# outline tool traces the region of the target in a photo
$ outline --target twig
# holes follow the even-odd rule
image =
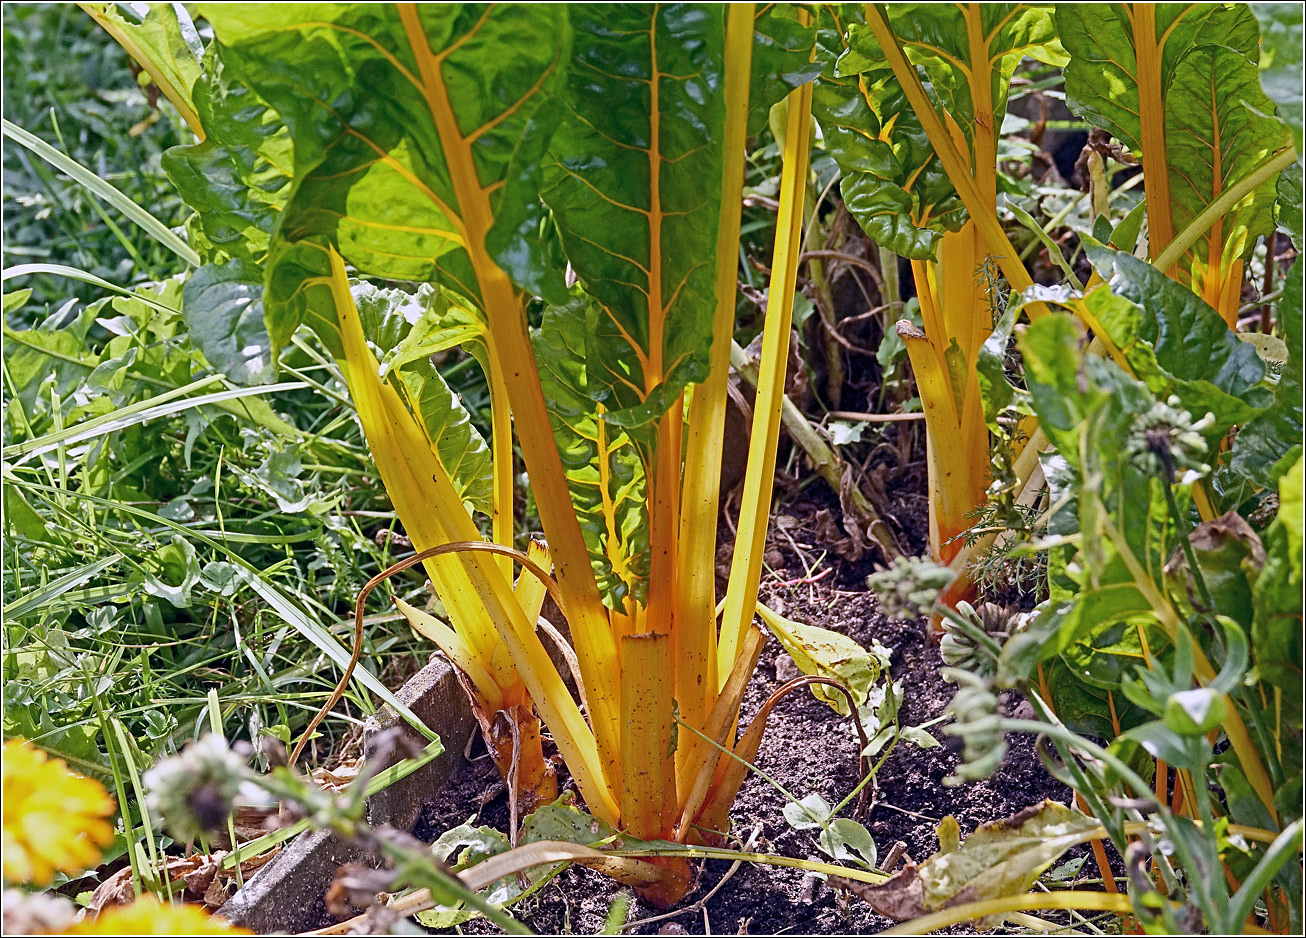
[[[841,174],[835,173],[814,204],[812,212],[812,222],[807,227],[800,249],[800,255],[806,255],[808,246],[814,230],[818,227],[817,222],[821,206],[833,188],[841,180]]]
[[[777,526],[777,528],[786,539],[794,551],[796,557],[803,565],[805,572],[805,576],[810,576],[812,567],[803,551],[787,530],[782,527]]]
[[[924,420],[926,415],[922,412],[878,414],[861,412],[841,411],[829,411],[828,416],[840,419],[855,420],[865,422],[895,422]]]
[[[800,686],[819,684],[835,688],[845,697],[851,718],[859,738],[859,767],[863,781],[872,774],[869,759],[864,753],[869,744],[868,738],[854,697],[846,685],[840,680],[809,674],[794,678],[784,684],[771,694],[767,701],[759,711],[759,717],[768,711],[767,704],[773,704]],[[863,789],[854,812],[855,816],[863,816],[869,791]]]
[[[869,318],[878,317],[891,308],[888,304],[879,306],[872,306],[862,313],[856,315],[843,317],[840,321],[840,326],[856,323]]]
[[[869,261],[864,258],[838,251],[828,250],[812,250],[803,252],[799,258],[799,262],[814,258],[821,258],[837,260],[860,268],[868,272],[881,290],[884,285],[880,271]]]
[[[792,587],[802,585],[813,584],[822,580],[833,571],[833,567],[828,567],[815,575],[809,575],[788,581],[781,581],[780,585],[786,587]]]
[[[579,664],[578,656],[570,644],[556,627],[545,617],[539,616],[537,620],[537,627],[549,636],[566,662],[570,673],[576,685],[582,708],[588,713],[588,704]]]
[[[512,737],[513,749],[507,782],[509,809],[509,822],[510,846],[515,848],[518,844],[518,795],[521,743],[520,727],[515,719],[508,715],[507,721]],[[501,715],[507,716],[501,711]]]
[[[1262,306],[1260,312],[1260,331],[1267,334],[1272,331],[1272,313],[1270,295],[1273,291],[1274,279],[1276,264],[1275,252],[1277,236],[1277,229],[1268,235],[1265,240],[1265,258],[1262,294]]]
[[[827,333],[839,344],[852,351],[873,358],[877,351],[852,342],[841,334],[837,323],[827,317],[828,313],[824,308],[824,304],[815,304],[819,315]]]
[[[939,823],[940,819],[919,813],[904,809],[886,801],[879,801],[876,806],[888,808],[897,812],[935,824]]]

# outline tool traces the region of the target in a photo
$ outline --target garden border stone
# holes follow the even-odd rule
[[[303,932],[329,922],[323,899],[339,865],[369,859],[359,847],[341,841],[327,831],[308,831],[296,837],[250,879],[217,913],[232,922],[262,934]],[[453,666],[438,653],[396,693],[396,697],[440,737],[445,751],[423,767],[369,799],[367,809],[371,826],[389,825],[409,832],[414,827],[426,802],[448,782],[463,757],[463,748],[476,722]],[[363,757],[379,772],[427,746],[429,741],[386,704],[370,717],[364,727]]]

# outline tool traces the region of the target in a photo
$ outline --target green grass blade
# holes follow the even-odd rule
[[[198,267],[202,263],[199,255],[161,221],[112,185],[54,147],[8,120],[0,119],[3,134],[26,148],[120,211],[162,245],[171,250],[192,266]]]
[[[193,397],[185,397],[193,391],[223,379],[224,375],[213,375],[161,395],[134,403],[111,413],[50,433],[38,438],[6,447],[3,452],[6,459],[22,461],[52,450],[61,445],[69,445],[205,405],[214,405],[239,398],[305,388],[303,382],[289,382],[273,385],[231,389]]]
[[[114,731],[120,752],[125,762],[137,805],[140,812],[146,845],[149,855],[149,868],[152,872],[151,880],[157,877],[167,894],[171,899],[171,883],[159,861],[158,849],[153,822],[146,803],[146,794],[141,778],[141,773],[132,752],[132,747],[120,721],[110,717],[110,724]]]
[[[80,280],[113,292],[140,300],[155,309],[167,313],[180,314],[180,310],[175,309],[159,302],[145,293],[138,293],[114,284],[78,268],[56,264],[34,263],[7,267],[0,275],[0,282],[31,274],[46,274]]]
[[[115,556],[99,560],[70,572],[23,596],[4,606],[0,614],[7,620],[19,618],[48,603],[67,592],[75,589],[98,574],[117,563],[119,558]]]
[[[226,743],[222,717],[221,706],[216,688],[210,688],[207,697],[211,732],[218,736]],[[238,843],[234,823],[234,812],[229,812],[226,821],[229,840],[233,846]],[[235,872],[238,890],[244,888],[244,879],[242,870],[239,864],[235,864]],[[252,740],[257,744],[258,740]]]
[[[276,586],[256,576],[250,580],[250,586],[285,621],[293,627],[343,669],[349,665],[350,652],[327,630],[315,621]],[[377,678],[364,668],[356,668],[353,677],[407,719],[410,724],[429,739],[436,740],[437,736]]]
[[[1303,838],[1303,821],[1299,819],[1284,829],[1270,846],[1250,874],[1246,877],[1230,905],[1224,925],[1233,930],[1240,930],[1246,919],[1250,916],[1261,893],[1269,886],[1280,869],[1287,863],[1294,861],[1301,849]]]

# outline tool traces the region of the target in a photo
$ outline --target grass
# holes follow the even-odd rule
[[[27,276],[8,281],[5,352],[3,601],[5,737],[20,735],[111,785],[123,809],[120,854],[126,854],[138,879],[168,843],[142,808],[138,776],[151,763],[216,726],[231,737],[290,740],[300,733],[338,678],[354,595],[365,581],[394,560],[389,534],[396,524],[333,364],[307,343],[291,350],[280,382],[252,388],[232,386],[192,347],[180,312],[179,279],[130,288],[134,276],[112,284],[114,292],[86,302],[70,294],[77,281],[60,278],[65,295],[45,303]],[[383,699],[395,700],[377,674],[408,669],[428,655],[379,594],[367,625],[364,693],[356,680],[312,753],[319,762]],[[425,594],[414,576],[396,584],[414,602]],[[20,147],[6,143],[6,160]]]
[[[157,402],[205,366],[191,351],[184,367],[173,360],[185,338],[165,314],[136,303],[135,359],[103,387],[103,371],[116,365],[105,338],[89,337],[76,364],[10,341],[4,364],[8,405],[5,428],[4,651],[5,736],[21,735],[118,789],[125,833],[121,847],[136,868],[141,847],[153,859],[165,842],[140,807],[138,772],[218,724],[231,737],[292,740],[335,686],[356,590],[393,559],[388,537],[394,518],[372,473],[357,425],[344,406],[305,387],[307,381],[336,388],[340,377],[311,359],[296,363],[303,381],[281,382],[275,390],[230,401],[255,403],[242,415],[209,403],[220,379],[145,413],[139,405]],[[378,595],[367,629],[365,662],[372,689],[363,693],[357,680],[327,725],[315,763],[372,710],[383,684],[372,676],[428,655]],[[104,435],[69,434],[67,428],[93,412]],[[76,325],[45,329],[40,338],[54,348]],[[280,433],[263,425],[271,412],[290,417]],[[423,592],[419,579],[397,584],[415,602]],[[77,323],[81,306],[75,303],[60,319]],[[40,381],[17,378],[43,372]]]
[[[182,225],[186,210],[160,169],[159,157],[166,148],[182,143],[180,119],[165,101],[155,107],[134,79],[124,52],[107,38],[88,16],[72,4],[5,5],[3,12],[3,108],[6,118],[64,152],[172,226]],[[168,276],[179,269],[172,254],[146,233],[133,229],[82,188],[69,186],[64,178],[22,147],[6,145],[3,152],[3,197],[5,265],[54,259],[82,268],[109,281],[128,285]],[[54,304],[71,294],[87,300],[98,294],[90,288],[42,275],[33,282],[35,309]]]

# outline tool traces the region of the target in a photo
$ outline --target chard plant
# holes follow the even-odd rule
[[[701,840],[719,837],[773,703],[734,741],[740,701],[763,645],[754,619],[774,470],[809,160],[812,34],[807,12],[782,6],[420,6],[416,5],[201,6],[217,37],[190,94],[202,142],[169,153],[168,170],[198,215],[192,228],[209,261],[195,277],[260,299],[274,354],[307,325],[339,364],[379,471],[417,554],[374,580],[421,562],[447,616],[399,604],[414,628],[437,644],[456,665],[517,810],[551,802],[559,791],[541,740],[546,727],[593,816],[640,839]],[[714,582],[721,451],[734,314],[745,140],[787,94],[786,129],[772,277],[737,548],[720,608]],[[481,440],[428,356],[455,346],[467,348],[485,370],[493,418],[490,440]],[[800,660],[827,675],[860,668],[858,707],[880,665],[836,635],[800,627],[784,630],[780,640],[807,644]],[[691,882],[686,859],[615,870],[657,903],[675,902]],[[548,546],[514,547],[514,442],[518,445]],[[537,632],[546,591],[566,617],[571,642],[553,634],[580,693],[575,701]],[[430,285],[413,294],[351,281],[358,276]]]
[[[766,6],[209,5],[200,7],[216,33],[199,70],[165,60],[192,46],[162,4],[137,25],[98,5],[92,14],[144,64],[199,138],[165,157],[165,168],[195,213],[186,247],[201,264],[183,288],[182,309],[209,362],[249,379],[307,326],[338,365],[392,502],[417,552],[373,580],[358,599],[354,656],[332,705],[358,662],[365,593],[402,568],[422,564],[444,611],[399,607],[456,664],[516,810],[551,803],[480,884],[561,859],[588,862],[670,905],[690,887],[689,858],[712,856],[777,696],[736,736],[741,698],[762,647],[754,612],[810,675],[781,689],[835,681],[823,698],[850,713],[863,704],[882,664],[842,637],[783,619],[757,603],[796,285],[813,116],[842,172],[844,202],[873,240],[910,259],[924,327],[901,326],[927,417],[931,553],[950,570],[904,565],[894,588],[923,607],[934,591],[958,694],[952,709],[966,760],[955,781],[984,777],[1003,759],[1004,731],[1043,733],[1043,760],[1095,817],[1046,803],[961,843],[955,820],[939,825],[940,854],[891,878],[859,869],[860,895],[923,929],[1041,907],[1129,911],[1148,930],[1301,929],[1301,267],[1288,274],[1276,312],[1283,344],[1245,342],[1234,329],[1247,258],[1277,220],[1301,243],[1300,140],[1301,119],[1274,115],[1291,95],[1261,93],[1259,25],[1245,7],[966,5]],[[1116,137],[1143,164],[1147,241],[1133,221],[1076,233],[1093,272],[1083,283],[1042,229],[1040,238],[1067,283],[1035,291],[999,216],[998,133],[1014,69],[1024,56],[1065,67],[1068,97],[1081,116]],[[714,588],[715,529],[738,251],[745,142],[770,116],[784,125],[775,245],[738,539],[724,598]],[[1040,504],[1044,539],[1019,549],[1047,555],[1047,600],[997,628],[971,606],[966,532],[988,493],[1002,411],[1021,417],[1010,439],[1008,486],[1024,507]],[[1020,896],[1067,847],[1092,841],[1108,893]],[[484,371],[493,420],[483,440],[430,356],[464,348]],[[593,844],[562,846],[539,832],[550,812],[575,826],[542,745],[547,729],[585,800]],[[793,817],[823,828],[822,848],[836,858],[875,853],[864,828],[806,800]],[[515,450],[518,446],[546,540],[518,550]],[[571,639],[549,633],[566,665],[558,669],[540,636],[546,594],[566,617]],[[996,686],[1025,692],[1040,720],[1000,717]],[[1108,838],[1127,861],[1129,896],[1121,896],[1101,843]],[[1010,385],[1002,361],[1013,341],[1023,357],[1023,381]],[[609,850],[618,831],[652,843]]]
[[[842,193],[850,211],[872,239],[910,260],[924,328],[903,319],[896,327],[907,348],[926,416],[931,552],[937,561],[960,568],[967,557],[963,537],[990,487],[990,418],[981,395],[978,360],[1000,314],[998,271],[1019,291],[1031,283],[999,223],[997,144],[1012,75],[1023,56],[1058,65],[1065,62],[1049,7],[1018,4],[901,5],[829,8],[824,12],[820,40],[826,66],[817,84],[815,111],[843,174]],[[957,576],[948,603],[974,595],[968,576]],[[1041,304],[1030,305],[1030,315],[1042,313]],[[1016,439],[1017,453],[1029,438]]]
[[[1217,308],[1232,329],[1238,312],[1245,259],[1272,229],[1276,187],[1283,170],[1294,162],[1293,142],[1258,80],[1259,26],[1246,7],[1158,10],[1154,5],[1049,6],[964,4],[829,7],[820,35],[826,67],[817,83],[816,112],[842,170],[844,199],[870,238],[910,258],[925,328],[900,323],[927,416],[932,555],[957,573],[944,605],[974,595],[968,569],[977,552],[964,536],[994,484],[1012,490],[1019,504],[1032,504],[1042,479],[1037,455],[1049,442],[1032,417],[1022,418],[1008,446],[1006,478],[994,478],[990,441],[999,408],[980,389],[1002,383],[983,373],[984,346],[999,323],[998,272],[1017,296],[1034,285],[998,220],[996,143],[1012,74],[1022,56],[1065,67],[1067,93],[1077,112],[1140,154],[1147,196],[1148,246],[1155,263]],[[1127,357],[1078,296],[1068,306],[1094,332],[1095,348],[1128,369]],[[1204,518],[1218,515],[1215,496],[1205,487],[1195,495]],[[1230,45],[1204,44],[1202,29],[1219,25]],[[1048,312],[1040,298],[1022,304],[1031,321]],[[1071,271],[1072,287],[1090,291],[1101,283],[1095,275],[1081,286]],[[1071,270],[1054,245],[1053,260]],[[1006,343],[1010,325],[997,338]]]
[[[1133,846],[1118,799],[1144,776],[1050,766],[1085,798],[1125,857],[1154,857],[1160,890],[1135,877],[1134,904],[1149,927],[1178,928],[1193,914],[1213,928],[1238,930],[1259,901],[1274,928],[1296,927],[1301,803],[1296,776],[1277,767],[1293,747],[1268,727],[1298,726],[1296,692],[1276,684],[1297,653],[1300,625],[1277,619],[1283,565],[1260,562],[1259,536],[1230,508],[1284,484],[1301,452],[1299,388],[1301,332],[1300,270],[1293,269],[1279,308],[1286,349],[1259,353],[1234,334],[1245,259],[1279,214],[1291,226],[1301,214],[1299,186],[1281,172],[1294,161],[1293,140],[1257,79],[1258,25],[1247,8],[1061,7],[1057,10],[1017,7],[868,7],[829,12],[820,37],[827,65],[818,83],[817,113],[844,171],[845,200],[872,239],[946,265],[948,239],[974,223],[987,264],[972,266],[972,286],[979,266],[999,266],[1013,292],[1006,315],[987,319],[974,359],[961,354],[972,318],[934,327],[944,354],[925,361],[920,342],[911,357],[935,450],[957,457],[950,468],[931,455],[932,548],[959,573],[935,610],[936,620],[951,620],[949,654],[968,660],[968,649],[987,649],[989,678],[971,676],[953,706],[978,778],[996,768],[1002,742],[987,687],[995,680],[1036,697],[1047,723],[1114,740],[1111,753],[1147,767],[1163,827],[1176,842],[1176,860],[1161,859],[1147,837]],[[1031,56],[1069,62],[1066,88],[1083,113],[1148,158],[1143,163],[1151,264],[1103,246],[1112,228],[1081,236],[1095,270],[1082,285],[1054,247],[1048,249],[1071,281],[1062,292],[1035,291],[998,223],[996,201],[978,182],[973,140],[993,125],[975,103],[990,99],[974,79],[983,60],[1000,79],[1001,54],[966,58],[977,37],[999,39],[1009,26]],[[978,368],[982,414],[1015,404],[1028,442],[1015,452],[1016,492],[1044,474],[1048,480],[1051,598],[1003,644],[950,609],[963,595],[967,549],[941,550],[937,520],[947,503],[941,489],[973,470],[971,509],[982,502],[990,455],[986,433],[967,446],[952,416],[964,406],[963,384]],[[1249,825],[1262,847],[1234,855],[1208,832],[1221,820]],[[1027,388],[1011,387],[1003,376],[1002,353],[1018,332]],[[1134,29],[1136,61],[1112,47],[1112,29],[1127,21]],[[928,339],[931,280],[914,267]],[[1100,757],[1081,737],[1062,751],[1091,765]],[[1236,893],[1202,880],[1222,864]],[[1197,26],[1223,25],[1218,46]],[[1159,17],[1174,19],[1158,38],[1148,31]],[[1225,578],[1239,557],[1249,558],[1239,577]],[[1138,119],[1139,98],[1149,98],[1150,118]],[[1217,758],[1210,744],[1222,737],[1230,748]],[[1225,801],[1208,796],[1217,773]],[[1104,124],[1109,102],[1122,125]],[[1022,312],[1032,325],[1014,328]]]

